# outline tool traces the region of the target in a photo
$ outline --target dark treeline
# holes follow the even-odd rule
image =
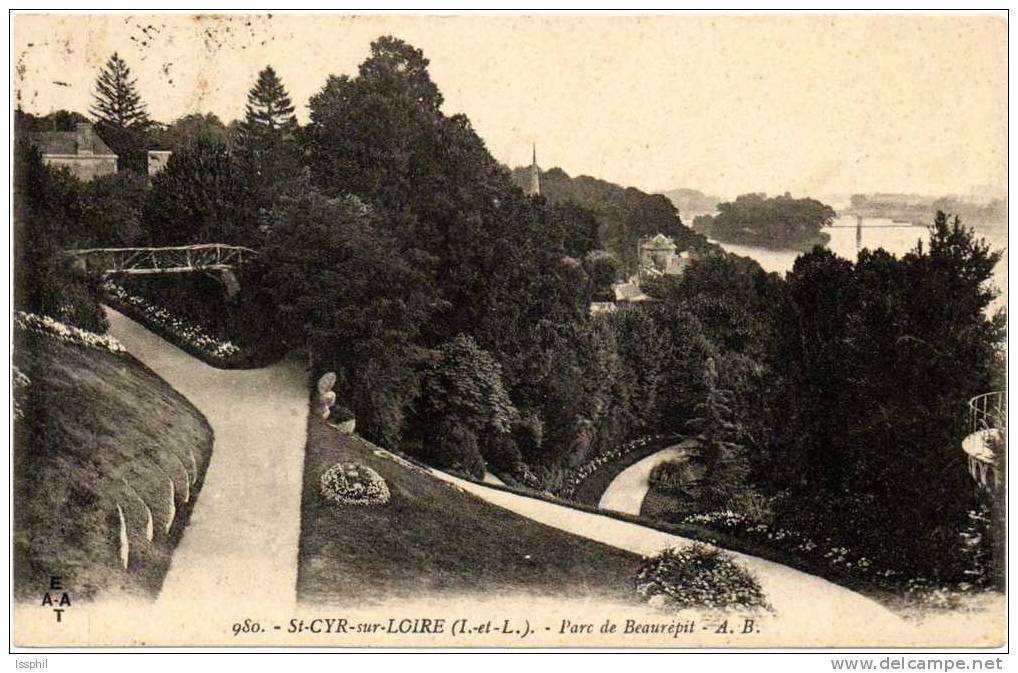
[[[716,215],[702,215],[694,219],[693,225],[697,232],[723,242],[774,248],[786,248],[807,251],[815,245],[825,245],[830,237],[821,229],[831,224],[837,213],[829,206],[811,198],[796,199],[787,194],[769,198],[761,194],[747,194],[737,197],[735,201],[718,203]]]
[[[686,227],[673,204],[665,195],[652,195],[631,187],[625,188],[603,180],[587,176],[571,177],[560,168],[553,168],[540,174],[541,194],[554,207],[581,207],[589,211],[597,221],[597,233],[601,245],[620,259],[624,271],[635,272],[637,265],[637,247],[640,239],[661,233],[672,238],[680,249],[706,250],[712,247],[703,236]],[[529,168],[515,168],[513,172],[514,182],[524,188],[529,180]]]
[[[957,221],[938,214],[929,243],[899,258],[878,250],[848,262],[819,247],[800,257],[786,279],[763,272],[755,262],[720,252],[684,226],[668,200],[555,170],[543,174],[542,197],[526,197],[462,115],[446,115],[422,52],[395,38],[378,39],[355,75],[332,76],[310,100],[310,122],[298,128],[289,98],[275,73],[266,68],[251,91],[246,119],[226,125],[211,115],[192,115],[167,126],[145,125],[148,141],[175,151],[164,171],[150,181],[132,169],[83,184],[42,164],[37,153],[21,143],[16,160],[17,306],[98,330],[103,322],[85,283],[67,275],[53,259],[57,249],[82,245],[175,244],[215,241],[256,246],[260,256],[243,270],[235,327],[263,339],[311,349],[315,373],[336,371],[339,402],[355,412],[359,431],[374,442],[478,476],[489,469],[530,486],[554,491],[572,467],[638,436],[674,432],[698,437],[708,481],[693,511],[765,511],[769,520],[860,547],[889,564],[929,575],[957,576],[964,563],[956,537],[975,501],[958,443],[965,433],[966,400],[1000,385],[1002,319],[985,316],[993,294],[987,287],[997,257]],[[663,276],[645,284],[652,301],[607,314],[589,315],[589,304],[621,270],[604,249],[634,250],[637,237],[661,231],[699,253],[681,276]],[[19,131],[74,124],[73,114],[18,118]],[[165,282],[158,290],[173,307],[187,304]],[[828,217],[820,203],[814,219]]]

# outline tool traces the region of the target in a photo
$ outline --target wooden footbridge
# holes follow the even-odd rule
[[[63,251],[62,255],[74,271],[85,274],[99,274],[104,276],[173,274],[202,272],[218,274],[226,287],[229,296],[233,296],[240,288],[233,271],[258,254],[248,247],[216,243],[183,246],[75,249]]]

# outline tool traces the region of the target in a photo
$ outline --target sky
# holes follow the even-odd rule
[[[650,191],[687,187],[724,197],[750,192],[808,195],[861,192],[967,193],[977,188],[1006,191],[1007,153],[1007,22],[1003,17],[963,15],[907,16],[818,15],[532,16],[146,15],[19,15],[15,15],[13,50],[15,101],[27,112],[44,113],[60,108],[88,112],[96,74],[114,50],[129,63],[152,118],[166,122],[192,112],[213,112],[225,121],[242,116],[247,93],[261,68],[271,63],[281,77],[304,122],[309,97],[322,88],[329,74],[355,74],[375,37],[394,34],[424,51],[432,78],[445,96],[445,113],[466,113],[494,156],[510,166],[530,164],[531,144],[535,142],[541,167],[559,166],[572,175],[585,174]]]

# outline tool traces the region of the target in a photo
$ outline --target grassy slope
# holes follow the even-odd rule
[[[58,341],[52,337],[16,330],[14,363],[31,381],[23,396],[24,418],[16,423],[14,455],[14,580],[16,597],[39,601],[51,575],[61,575],[74,601],[119,592],[145,596],[157,593],[200,487],[211,454],[212,432],[202,415],[164,381],[129,355]],[[118,502],[124,511],[131,547],[129,572],[120,567]],[[175,521],[168,534],[164,526],[169,519],[171,478],[177,495]],[[150,543],[145,537],[146,514],[143,502],[150,507],[155,535]],[[185,469],[197,480],[193,485],[185,482]],[[185,489],[190,489],[190,503],[182,502]]]
[[[341,435],[318,418],[310,417],[306,451],[297,597],[303,602],[349,604],[434,593],[461,594],[532,593],[634,600],[633,583],[640,559],[636,555],[581,538],[529,520],[485,502],[435,478],[373,454],[374,446],[360,438]],[[319,477],[329,466],[340,461],[359,462],[376,470],[386,479],[393,498],[381,507],[338,506],[326,502],[319,494]]]

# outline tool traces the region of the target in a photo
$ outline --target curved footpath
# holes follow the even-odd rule
[[[598,504],[598,508],[639,516],[642,504],[649,490],[649,476],[654,467],[665,461],[679,458],[685,455],[686,449],[683,445],[679,444],[664,449],[644,458],[621,471],[610,483],[602,495]]]
[[[738,561],[756,575],[774,612],[770,628],[789,635],[788,643],[853,643],[858,644],[908,641],[907,624],[896,615],[875,601],[818,577],[760,558],[733,552]],[[546,525],[645,556],[654,555],[665,548],[693,544],[692,540],[635,524],[491,488],[432,469],[433,474],[489,502]]]
[[[295,603],[303,453],[307,412],[306,377],[299,365],[285,361],[259,370],[218,370],[203,364],[115,311],[108,310],[112,333],[134,355],[186,396],[207,418],[215,433],[212,459],[188,527],[174,555],[158,604],[167,608],[180,604],[180,619],[190,622],[228,606],[279,610]],[[905,623],[878,603],[819,578],[759,558],[736,554],[740,562],[756,574],[774,610],[774,618],[767,618],[769,635],[787,634],[787,643],[873,644],[891,639],[901,643]],[[554,528],[643,555],[652,555],[669,546],[691,544],[690,540],[631,523],[487,487],[434,470],[433,475],[484,500]]]
[[[181,619],[195,620],[195,610],[211,612],[224,607],[254,609],[261,606],[282,607],[295,605],[303,462],[308,404],[307,380],[301,368],[285,361],[258,370],[221,370],[206,365],[119,313],[107,307],[111,333],[137,358],[193,403],[204,414],[215,434],[212,456],[198,500],[173,558],[157,602],[163,606],[187,605],[179,611]]]

